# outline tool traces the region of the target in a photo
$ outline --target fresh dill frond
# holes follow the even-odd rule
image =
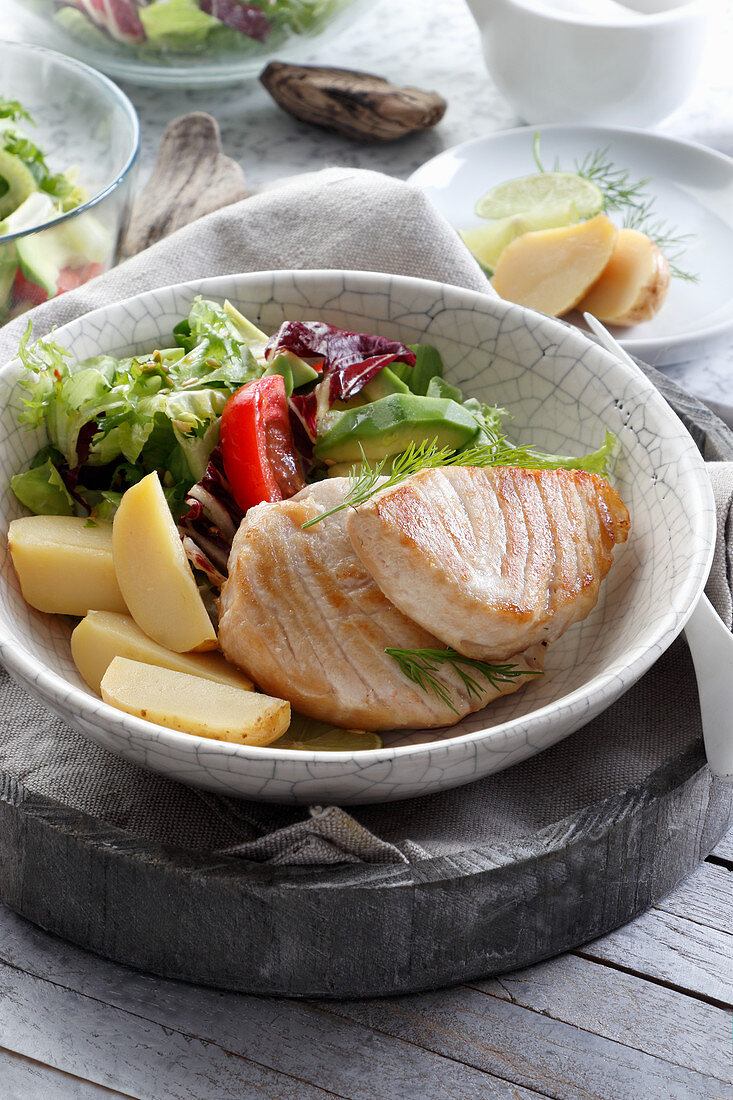
[[[471,671],[481,674],[492,688],[499,691],[502,686],[513,683],[518,677],[529,675],[542,675],[541,670],[520,669],[511,664],[496,664],[464,656],[451,648],[410,650],[395,648],[386,648],[385,653],[396,661],[403,674],[423,690],[434,695],[448,706],[454,713],[458,713],[445,684],[435,675],[440,665],[446,664],[457,673],[465,687],[469,697],[479,697],[488,690],[472,675]]]
[[[392,466],[387,467],[391,456],[387,456],[371,467],[361,447],[362,458],[360,473],[352,467],[348,492],[339,504],[306,521],[301,527],[305,529],[349,507],[355,508],[365,503],[378,492],[391,488],[424,469],[452,466],[488,467],[493,466],[519,466],[529,469],[543,469],[549,466],[547,458],[525,446],[512,446],[503,435],[490,432],[484,426],[484,434],[489,440],[457,452],[449,447],[438,448],[436,438],[431,442],[411,443],[406,451],[392,458]]]
[[[652,240],[666,256],[671,276],[695,283],[700,276],[679,266],[678,262],[683,256],[689,242],[694,239],[694,234],[678,232],[667,220],[658,216],[655,207],[656,198],[647,191],[653,178],[633,179],[629,170],[620,168],[613,162],[610,144],[588,153],[582,160],[574,159],[574,169],[576,174],[597,186],[603,195],[603,210],[608,213],[619,212],[623,214],[623,227],[639,230]],[[545,172],[540,155],[540,132],[536,131],[533,138],[533,158],[539,172]],[[557,159],[552,171],[561,170]]]
[[[352,467],[349,479],[349,488],[342,502],[338,505],[307,521],[301,526],[305,529],[336,513],[349,507],[357,507],[365,502],[381,489],[392,487],[422,469],[445,465],[446,461],[454,455],[454,451],[449,447],[437,448],[437,438],[430,442],[424,441],[419,444],[411,443],[407,450],[393,459],[390,473],[386,475],[387,480],[380,484],[380,480],[384,475],[390,456],[385,456],[374,466],[370,465],[361,446],[361,472],[357,474],[356,467]]]
[[[689,282],[696,283],[700,280],[697,274],[678,267],[678,262],[684,254],[688,242],[694,239],[694,234],[677,232],[666,220],[657,216],[654,210],[654,198],[649,198],[640,208],[626,210],[623,222],[624,227],[641,231],[655,243],[663,253],[669,265],[671,275]]]
[[[575,170],[578,175],[595,184],[603,194],[604,202],[604,209],[608,211],[633,209],[638,211],[649,199],[645,190],[651,181],[649,177],[634,181],[629,171],[616,166],[610,156],[610,146],[606,146],[590,153],[581,161],[575,160]]]

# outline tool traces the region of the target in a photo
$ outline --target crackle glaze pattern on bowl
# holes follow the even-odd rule
[[[545,676],[449,729],[385,735],[384,749],[340,754],[238,746],[177,733],[113,710],[88,691],[75,670],[68,645],[73,621],[36,613],[24,603],[7,549],[7,524],[22,511],[9,490],[9,478],[34,455],[43,438],[17,427],[19,364],[13,362],[0,373],[0,586],[0,657],[11,675],[56,714],[93,741],[128,760],[176,779],[221,793],[269,801],[362,803],[412,797],[468,783],[530,757],[581,727],[620,696],[653,664],[684,626],[706,581],[713,549],[716,516],[703,460],[682,424],[648,380],[569,327],[512,304],[455,287],[414,279],[373,273],[280,271],[215,278],[153,291],[94,312],[59,329],[54,337],[80,357],[106,352],[120,356],[170,343],[171,328],[187,313],[195,294],[230,300],[268,332],[285,319],[323,319],[337,325],[403,340],[434,343],[444,356],[447,377],[470,395],[511,410],[511,437],[556,453],[580,454],[598,447],[608,427],[619,439],[612,478],[632,516],[630,541],[619,549],[595,610],[549,649]]]

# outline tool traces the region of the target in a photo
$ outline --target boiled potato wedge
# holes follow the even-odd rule
[[[130,660],[119,656],[113,659],[101,682],[101,694],[105,702],[132,715],[184,733],[246,745],[266,745],[285,734],[290,722],[290,704],[285,701],[158,666]]]
[[[617,233],[616,229],[605,215],[600,214],[587,221],[560,228],[553,228],[524,234],[508,245],[502,252],[495,266],[492,286],[501,297],[551,316],[562,316],[577,305],[600,276],[611,258]]]
[[[127,608],[115,574],[112,545],[112,525],[103,523],[93,524],[83,518],[68,516],[39,515],[20,518],[10,522],[8,534],[9,549],[20,583],[23,596],[28,604],[42,612],[82,616],[92,608],[124,613]]]
[[[130,613],[141,629],[163,647],[178,652],[216,648],[217,638],[199,592],[157,474],[152,473],[126,491],[114,517],[112,542],[114,565],[119,585]]]
[[[629,326],[651,319],[659,310],[666,299],[670,281],[669,264],[660,249],[648,236],[637,230],[622,228],[618,233],[610,259],[598,279],[578,305],[580,310],[589,312],[601,321],[620,326]]]
[[[197,676],[243,690],[252,690],[253,684],[239,669],[228,663],[220,653],[181,654],[164,648],[147,636],[129,615],[91,610],[70,635],[72,656],[81,676],[91,689],[99,695],[102,678],[114,658],[119,656]]]

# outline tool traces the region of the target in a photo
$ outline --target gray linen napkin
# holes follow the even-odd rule
[[[148,773],[102,750],[47,713],[0,670],[0,787],[18,784],[151,841],[271,863],[406,862],[496,839],[517,837],[552,823],[580,807],[643,779],[653,760],[663,760],[701,736],[689,655],[680,641],[622,701],[572,737],[523,765],[458,790],[394,805],[361,808],[352,815],[337,807],[290,808],[217,797]],[[278,268],[351,268],[414,275],[490,292],[487,280],[459,239],[416,188],[372,172],[332,169],[292,179],[284,186],[223,209],[178,232],[86,286],[39,307],[32,315],[36,337],[99,306],[169,283],[234,272]],[[721,533],[709,595],[730,626],[733,604],[728,581],[731,575],[733,465],[718,463],[715,468]],[[21,317],[0,331],[0,363],[12,358],[28,320]]]
[[[146,290],[195,279],[249,271],[280,269],[358,269],[407,275],[446,282],[489,293],[488,281],[456,234],[417,188],[372,171],[332,168],[287,179],[280,186],[219,210],[180,230],[79,289],[44,304],[33,311],[34,336],[38,337],[93,309],[140,294]],[[13,357],[28,321],[25,315],[0,329],[0,364]]]

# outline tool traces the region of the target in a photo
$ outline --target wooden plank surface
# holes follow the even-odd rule
[[[732,1001],[733,877],[725,865],[708,861],[654,910],[578,952],[493,980],[430,994],[363,1002],[311,1003],[250,997],[165,981],[99,959],[42,931],[0,905],[0,1049],[1,1100],[25,1100],[122,1095],[161,1100],[266,1097],[305,1100],[334,1096],[357,1100],[432,1100],[433,1096],[535,1100],[541,1096],[622,1100],[643,1095],[645,1100],[728,1100],[732,1085],[730,1013],[721,1006]]]
[[[694,998],[604,965],[571,954],[486,982],[476,983],[475,987],[492,996],[502,998],[665,1060],[728,1082],[731,1077],[731,1018],[726,1011]]]
[[[469,1067],[414,1044],[383,1035],[305,1003],[243,996],[158,979],[107,962],[41,932],[7,910],[0,907],[0,988],[5,989],[6,1020],[0,1006],[0,1031],[7,1046],[63,1070],[74,1064],[82,1077],[156,1100],[216,1100],[227,1097],[267,1096],[309,1100],[333,1094],[355,1100],[395,1100],[443,1096],[472,1100],[531,1100],[539,1094],[531,1088],[520,1088],[483,1070]],[[152,1080],[158,1083],[152,1092],[144,1091]]]
[[[733,830],[731,830],[720,840],[711,853],[711,857],[716,860],[720,860],[730,864],[733,868]]]
[[[0,1047],[0,1094],[4,1100],[118,1100],[129,1095],[102,1087],[78,1077],[62,1073],[48,1066]]]
[[[608,962],[625,971],[638,974],[668,984],[685,993],[701,994],[707,999],[726,1007],[733,1007],[733,966],[729,965],[733,955],[733,937],[716,929],[703,926],[684,918],[655,909],[647,912],[629,924],[588,945],[578,952],[582,957]]]
[[[692,1100],[696,1098],[724,1099],[728,1087],[706,1072],[696,1072],[529,1009],[518,1003],[490,996],[471,988],[461,987],[450,990],[378,1001],[343,1002],[329,1009],[374,1030],[414,1043],[420,1043],[445,1056],[504,1077],[526,1087],[531,1086],[547,1096],[576,1100],[592,1097],[602,1100],[627,1100],[643,1096],[644,1100]]]
[[[656,909],[733,936],[733,870],[706,861],[671,894],[657,905]]]

